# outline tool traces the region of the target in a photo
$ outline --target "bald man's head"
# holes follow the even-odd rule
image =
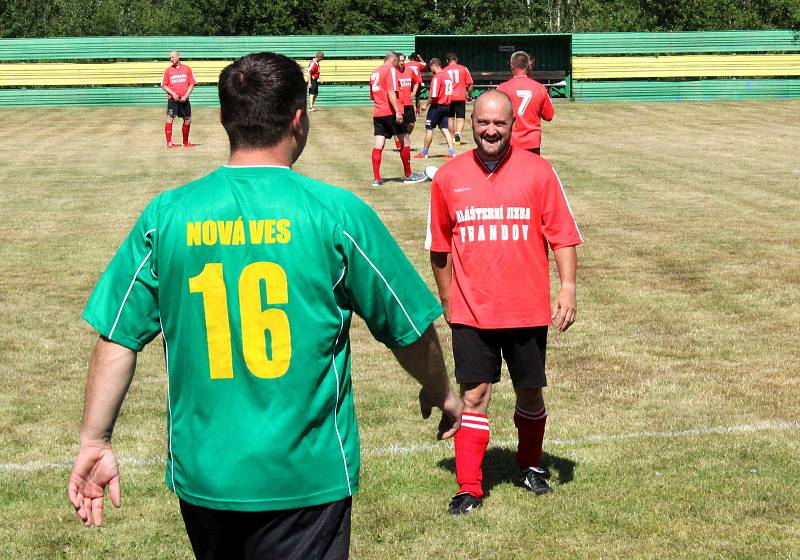
[[[477,148],[479,157],[485,161],[494,161],[503,158],[510,145],[511,135],[514,122],[514,115],[513,106],[509,97],[504,93],[497,90],[489,90],[478,97],[475,103],[472,116],[473,135]]]
[[[180,62],[180,55],[178,51],[171,51],[170,56],[170,61],[173,66],[177,66]]]

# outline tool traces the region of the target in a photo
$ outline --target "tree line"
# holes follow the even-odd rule
[[[196,0],[0,0],[0,38],[77,36],[139,36],[172,35],[207,36],[382,34],[471,34],[618,31],[697,31],[759,29],[800,29],[800,0],[401,0]]]

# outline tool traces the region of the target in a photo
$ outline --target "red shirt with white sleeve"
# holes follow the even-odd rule
[[[412,106],[414,102],[411,94],[414,84],[421,84],[421,76],[406,64],[404,71],[397,70],[399,99],[400,104],[404,106]]]
[[[440,168],[434,178],[431,191],[429,235],[425,247],[433,252],[452,253],[453,276],[449,298],[450,322],[485,329],[516,328],[549,325],[551,320],[549,248],[553,250],[579,244],[583,241],[556,172],[546,160],[528,151],[512,146],[504,159],[491,172],[479,158],[475,150],[460,155]]]
[[[398,75],[398,71],[391,63],[386,63],[374,70],[371,75],[370,82],[370,96],[374,103],[373,113],[373,117],[393,116],[395,112],[388,100],[388,92],[393,90],[396,94],[399,88]]]
[[[406,68],[411,68],[417,75],[420,79],[421,83],[421,74],[423,70],[427,67],[427,63],[413,60],[410,60],[405,63]]]
[[[445,71],[440,71],[432,76],[430,87],[430,96],[432,103],[434,99],[437,105],[449,105],[452,99],[453,89],[453,82]]]
[[[512,132],[512,143],[524,149],[539,148],[541,144],[542,119],[549,121],[554,117],[554,109],[546,88],[540,83],[524,75],[518,75],[499,85],[497,89],[507,94],[512,102],[516,119]]]
[[[318,80],[320,76],[320,66],[318,62],[315,58],[312,58],[307,67],[307,72],[310,79]]]
[[[162,87],[167,86],[179,97],[183,97],[187,92],[190,85],[196,85],[196,80],[190,67],[184,64],[180,64],[177,66],[169,66],[165,71],[162,80]]]
[[[453,84],[453,91],[451,101],[462,101],[466,100],[466,87],[472,85],[473,81],[470,72],[465,66],[453,62],[443,69],[445,70]]]

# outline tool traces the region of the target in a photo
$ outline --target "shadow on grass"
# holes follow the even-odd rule
[[[483,489],[486,496],[490,495],[492,489],[497,485],[509,483],[522,487],[519,470],[516,461],[516,452],[505,448],[488,448],[483,463]],[[560,486],[573,481],[576,463],[568,459],[543,452],[542,461],[542,466],[550,471],[553,478]],[[455,458],[442,459],[437,465],[441,468],[447,470],[455,475]]]

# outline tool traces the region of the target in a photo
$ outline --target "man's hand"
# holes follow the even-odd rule
[[[401,112],[397,112],[396,115],[395,114],[397,124],[403,124],[403,113]]]
[[[451,390],[449,390],[444,402],[439,408],[442,410],[442,414],[437,431],[437,439],[442,440],[447,439],[455,435],[460,427],[461,421],[461,415],[463,411],[463,403],[459,397]],[[421,389],[419,395],[420,411],[423,419],[429,418],[432,412],[433,404],[425,389]]]
[[[551,319],[552,323],[560,332],[564,332],[574,323],[576,316],[576,291],[574,286],[565,286],[560,289],[553,302],[551,312]]]
[[[87,528],[93,525],[101,527],[103,519],[104,495],[106,486],[113,505],[119,509],[121,502],[121,496],[119,472],[116,458],[109,444],[102,442],[96,443],[82,443],[74,464],[68,485],[68,497],[75,509],[77,515]]]

